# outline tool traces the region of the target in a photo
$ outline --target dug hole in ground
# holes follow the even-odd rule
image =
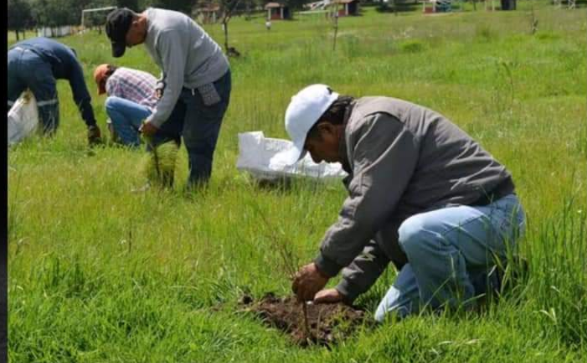
[[[307,332],[304,317],[303,306],[295,296],[291,296],[280,298],[270,292],[258,301],[254,301],[252,297],[246,295],[242,297],[239,303],[243,307],[242,311],[250,312],[261,319],[264,324],[277,329],[287,334],[295,344],[305,347],[313,345],[334,345],[349,336],[355,328],[364,323],[370,323],[363,311],[357,310],[347,305],[341,303],[333,304],[318,304],[306,303],[307,317]]]

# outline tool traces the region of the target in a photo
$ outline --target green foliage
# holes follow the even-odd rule
[[[420,41],[416,39],[412,40],[403,41],[400,45],[400,48],[404,51],[410,53],[416,53],[421,52],[426,48],[425,44]]]
[[[125,7],[130,9],[136,12],[139,11],[140,11],[139,4],[139,0],[116,0],[116,6],[120,8]]]
[[[7,3],[7,28],[10,30],[21,31],[31,27],[35,24],[33,18],[30,4],[28,0],[9,0]]]
[[[481,25],[483,26],[478,26],[475,30],[476,36],[479,40],[484,41],[490,41],[496,37],[497,36],[490,26],[486,25]]]
[[[142,168],[145,179],[153,185],[161,187],[168,187],[173,184],[176,165],[177,155],[179,149],[175,142],[168,142],[156,147],[153,151],[146,154],[143,161]]]
[[[167,9],[172,10],[183,12],[187,14],[191,14],[193,6],[196,4],[197,0],[151,0],[147,3],[151,3],[148,6]]]
[[[39,26],[54,27],[65,25],[69,25],[78,24],[77,17],[72,10],[70,5],[71,5],[69,0],[33,0],[33,15],[36,21]]]

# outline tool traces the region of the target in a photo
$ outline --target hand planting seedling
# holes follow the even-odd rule
[[[263,321],[289,334],[296,344],[303,346],[332,344],[348,335],[355,326],[363,322],[364,316],[363,312],[341,303],[337,304],[316,304],[300,300],[294,296],[279,298],[270,293],[254,304],[251,297],[242,298],[244,305],[253,305],[250,309],[261,317]],[[262,221],[268,228],[263,230],[278,252],[281,258],[280,268],[289,280],[293,280],[299,268],[298,258],[292,248],[294,245],[285,236],[284,232],[271,223],[254,200],[252,205]]]

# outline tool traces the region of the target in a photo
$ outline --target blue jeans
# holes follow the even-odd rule
[[[399,244],[406,254],[408,262],[400,271],[393,285],[388,291],[376,310],[375,319],[381,322],[387,313],[396,312],[401,317],[416,313],[424,306],[429,306],[434,309],[446,306],[455,308],[461,303],[473,305],[472,298],[485,293],[487,289],[497,278],[493,272],[498,261],[504,264],[508,255],[515,247],[515,241],[525,231],[525,214],[516,195],[511,194],[486,206],[464,206],[450,207],[415,215],[404,221],[399,229]]]
[[[140,136],[139,129],[143,120],[152,114],[151,110],[147,107],[119,97],[111,96],[106,99],[105,107],[108,115],[112,122],[112,127],[120,139],[122,144],[135,147],[140,144]]]
[[[43,132],[51,134],[56,130],[59,124],[59,104],[56,84],[56,80],[53,75],[51,65],[33,51],[16,47],[12,49],[8,52],[7,77],[7,113],[24,90],[30,89],[36,100],[39,113],[40,122],[43,127]]]
[[[161,127],[153,139],[153,145],[148,145],[147,150],[162,143],[172,140],[178,141],[180,136],[182,137],[188,153],[189,176],[188,181],[188,186],[207,182],[211,176],[213,157],[223,118],[229,104],[231,89],[231,75],[230,70],[215,82],[196,89],[183,88],[178,101],[171,116]]]

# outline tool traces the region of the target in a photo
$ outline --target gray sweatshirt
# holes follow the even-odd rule
[[[170,116],[183,88],[193,89],[214,82],[226,73],[229,69],[229,63],[218,44],[198,25],[189,17],[179,12],[153,8],[149,8],[144,12],[148,23],[145,44],[147,50],[157,65],[162,69],[164,86],[163,96],[159,101],[153,113],[147,120],[159,128]]]
[[[453,205],[473,205],[501,183],[512,179],[510,173],[475,141],[445,117],[427,108],[398,99],[383,97],[366,97],[356,100],[345,127],[341,155],[350,174],[346,181],[349,196],[345,200],[337,222],[328,229],[322,242],[319,256],[314,260],[319,269],[329,276],[335,276],[344,266],[343,278],[337,289],[351,301],[358,295],[368,290],[384,270],[390,260],[398,259],[397,241],[387,238],[376,238],[382,232],[393,235],[406,218],[415,214]]]

